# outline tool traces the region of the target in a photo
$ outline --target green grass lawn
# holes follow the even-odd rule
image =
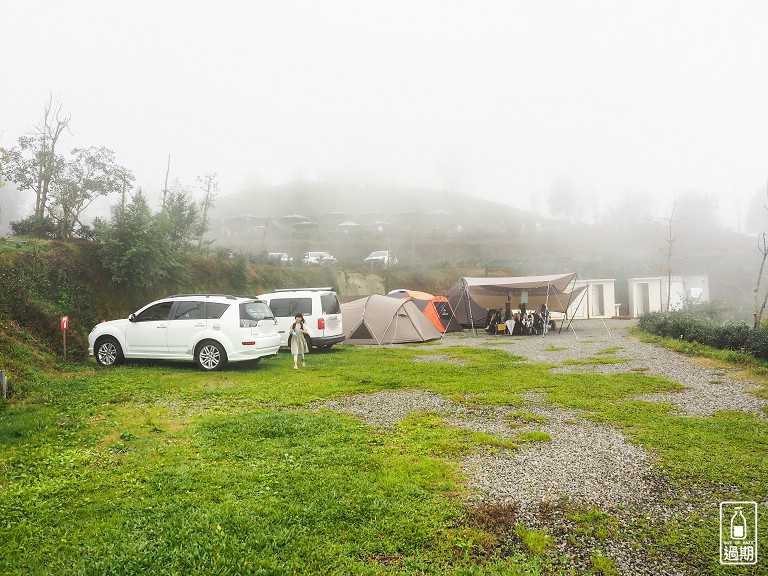
[[[713,515],[719,499],[765,500],[768,495],[768,424],[750,415],[726,413],[708,419],[674,416],[671,407],[630,399],[637,394],[676,390],[678,385],[659,377],[635,373],[619,375],[551,374],[549,365],[525,363],[503,351],[492,349],[416,347],[366,348],[345,346],[308,356],[308,369],[294,371],[288,355],[207,375],[186,364],[134,363],[107,370],[78,366],[55,376],[37,376],[18,388],[22,398],[0,405],[0,574],[581,574],[560,556],[549,535],[518,523],[512,515],[492,522],[466,504],[469,493],[458,461],[472,450],[514,450],[525,442],[548,442],[548,435],[537,431],[511,440],[453,428],[436,414],[413,413],[392,430],[375,429],[343,414],[310,407],[311,402],[350,394],[416,387],[470,404],[519,406],[526,391],[540,392],[551,403],[584,411],[587,418],[617,426],[654,455],[657,469],[675,485],[711,489]],[[611,534],[647,544],[661,558],[686,547],[681,570],[729,574],[718,567],[716,516],[704,514],[693,523],[677,517],[667,525],[634,526],[621,533],[607,512],[573,513],[574,523],[590,531],[598,518]],[[415,362],[414,356],[437,354],[463,360],[462,364]],[[595,553],[593,573],[612,573],[614,560]],[[517,410],[509,420],[536,424],[536,416]],[[763,559],[768,551],[768,519],[761,519]]]

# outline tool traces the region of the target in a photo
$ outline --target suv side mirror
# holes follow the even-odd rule
[[[128,316],[128,320],[131,322],[136,322],[136,317],[134,313],[132,313]]]

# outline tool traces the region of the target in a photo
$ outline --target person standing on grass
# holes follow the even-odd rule
[[[301,355],[302,361],[302,366],[306,366],[305,359],[305,353],[309,353],[309,350],[305,336],[308,332],[305,327],[305,322],[302,314],[298,312],[295,316],[295,321],[291,327],[290,342],[290,349],[294,362],[294,369],[298,371],[298,356]]]
[[[539,313],[542,318],[543,322],[543,330],[542,335],[546,335],[549,325],[549,311],[547,307],[546,303],[541,303]]]

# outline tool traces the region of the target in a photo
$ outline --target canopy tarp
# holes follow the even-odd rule
[[[550,311],[565,313],[569,306],[584,288],[573,288],[573,283],[578,273],[568,273],[553,275],[491,278],[487,277],[462,277],[446,294],[462,325],[483,326],[487,323],[487,310],[492,309],[504,309],[507,303],[517,310],[524,301],[528,310],[532,310],[546,304]]]
[[[364,344],[392,344],[414,342],[424,342],[441,338],[442,334],[417,307],[412,301],[375,294],[374,295],[343,304],[341,307],[346,335],[345,343]]]

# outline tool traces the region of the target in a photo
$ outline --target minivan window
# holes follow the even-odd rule
[[[174,302],[170,301],[166,301],[150,306],[135,316],[135,321],[141,322],[148,321],[167,320]]]
[[[240,305],[240,325],[243,327],[256,326],[260,320],[266,320],[264,319],[274,320],[273,311],[263,302],[260,301],[256,302],[245,302]]]
[[[312,298],[274,298],[270,300],[269,306],[276,317],[293,317],[300,312],[304,317],[312,315]]]
[[[322,311],[325,314],[340,314],[341,311],[337,296],[334,294],[323,294],[320,296]]]

